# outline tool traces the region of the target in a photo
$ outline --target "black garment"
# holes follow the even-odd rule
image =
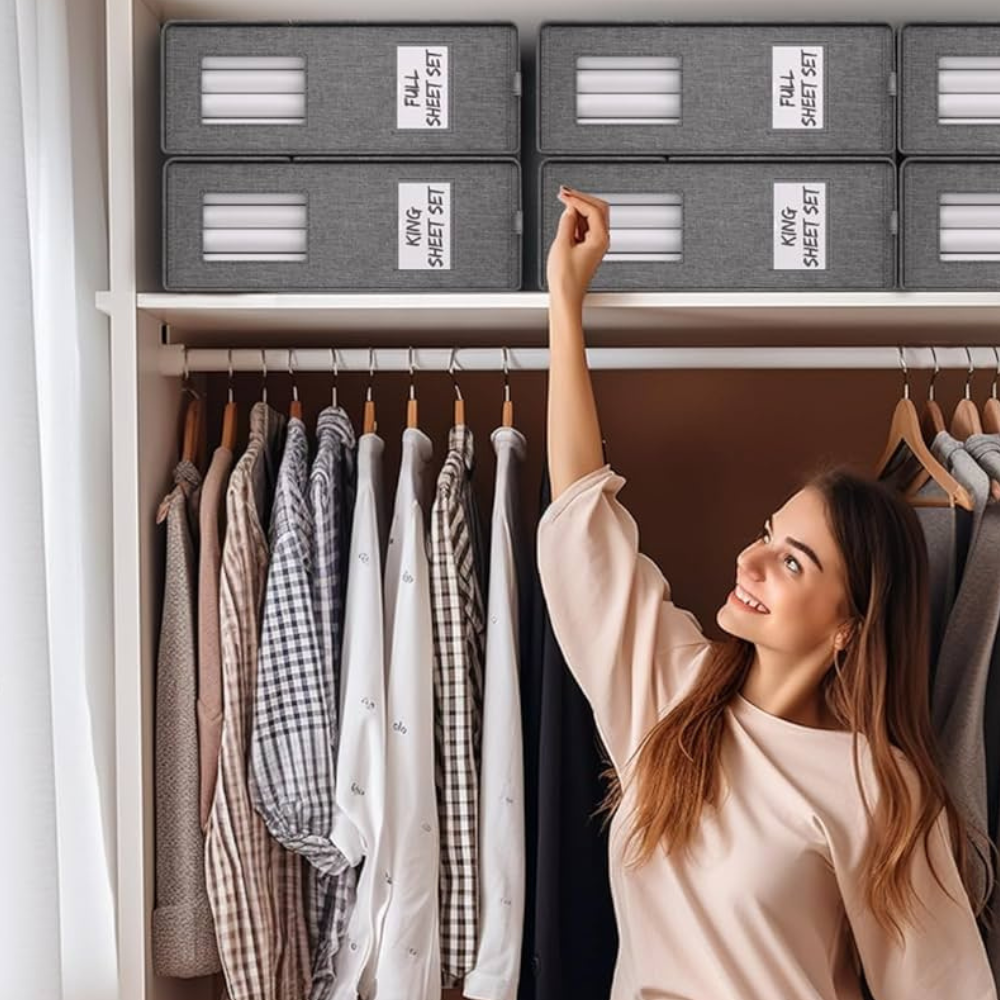
[[[618,934],[611,900],[608,867],[608,838],[603,816],[593,816],[607,789],[601,774],[611,765],[596,730],[591,708],[564,661],[550,625],[532,546],[531,585],[522,587],[521,616],[521,687],[525,777],[526,829],[526,904],[519,1000],[608,1000],[618,948]],[[552,499],[547,469],[543,468],[540,510],[544,511]]]

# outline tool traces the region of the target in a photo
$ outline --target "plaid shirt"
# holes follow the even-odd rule
[[[449,450],[440,473],[431,516],[431,588],[435,662],[434,679],[435,701],[436,770],[441,850],[440,912],[442,981],[445,986],[455,986],[476,961],[478,898],[478,779],[481,730],[485,625],[481,577],[483,559],[478,512],[472,488],[473,440],[471,429],[459,424],[450,430]]]
[[[220,605],[224,716],[217,783],[206,835],[207,882],[230,1000],[300,1000],[310,989],[307,928],[302,909],[302,860],[271,838],[251,802],[246,767],[250,746],[251,721],[256,680],[259,620],[268,562],[268,544],[260,525],[267,523],[269,499],[285,429],[285,418],[262,402],[251,409],[249,445],[233,470],[227,493],[227,528],[223,547]]]
[[[350,419],[344,409],[329,407],[320,412],[317,424],[317,449],[309,478],[309,503],[314,525],[312,561],[312,601],[320,650],[319,679],[325,686],[325,733],[328,755],[322,760],[322,778],[315,779],[325,792],[324,808],[334,818],[335,837],[350,854],[350,864],[338,875],[311,873],[308,894],[313,943],[313,981],[312,1000],[323,1000],[332,994],[334,982],[334,962],[356,894],[357,858],[349,849],[353,837],[345,838],[341,831],[343,816],[335,802],[335,765],[338,736],[338,704],[348,549],[356,486],[356,438]]]

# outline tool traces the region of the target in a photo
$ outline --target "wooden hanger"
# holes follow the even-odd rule
[[[507,427],[513,427],[513,404],[510,397],[509,372],[508,359],[508,348],[502,347],[503,362],[504,384],[504,399],[502,411],[502,426]]]
[[[925,444],[930,448],[934,439],[940,431],[945,430],[946,426],[943,413],[935,398],[935,382],[940,372],[935,349],[930,347],[934,361],[934,371],[931,378],[928,390],[928,397],[925,402],[921,418],[921,426],[922,434]],[[920,466],[914,479],[909,485],[908,492],[913,492],[920,489],[930,478],[930,474],[925,467]]]
[[[363,429],[363,434],[376,433],[377,427],[375,404],[372,395],[372,382],[374,374],[374,348],[369,348],[370,363],[369,370],[369,383],[366,392],[366,398],[364,406]]]
[[[906,492],[906,498],[913,507],[939,507],[959,505],[968,510],[972,510],[974,505],[969,493],[936,459],[925,444],[916,408],[909,396],[908,374],[903,353],[900,347],[900,360],[904,373],[904,394],[895,407],[885,450],[876,465],[875,476],[882,478],[885,473],[898,469],[898,456],[905,455],[904,444],[947,495],[945,499],[919,498],[912,494],[912,490]]]
[[[978,409],[971,398],[971,380],[974,370],[971,353],[968,347],[965,347],[966,352],[969,358],[969,368],[964,390],[964,396],[957,405],[953,414],[950,429],[951,435],[960,441],[965,441],[971,434],[981,434],[983,430]]]
[[[228,397],[227,403],[224,409],[222,431],[221,446],[231,451],[235,451],[237,428],[237,419],[238,415],[237,408],[234,398],[233,379],[232,350],[229,349],[229,374]]]
[[[182,396],[189,397],[185,413],[181,460],[187,462],[196,464],[198,456],[201,436],[202,402],[198,393],[190,387],[190,377],[187,358],[187,347],[183,351],[183,369]]]
[[[289,375],[292,381],[292,399],[290,405],[290,418],[301,420],[303,419],[303,414],[302,405],[299,399],[293,366],[293,352],[290,348],[288,351],[288,367]]]
[[[182,461],[197,464],[197,460],[201,436],[202,401],[192,390],[188,389],[192,397],[189,401],[186,410],[182,454]]]
[[[457,427],[465,425],[465,418],[464,403],[458,383],[454,373],[457,348],[453,347],[451,351],[451,356],[449,364],[449,372],[451,375],[456,395],[454,403],[453,418],[453,425]]]
[[[418,404],[415,393],[414,378],[413,348],[409,347],[408,352],[410,381],[409,388],[409,397],[407,407],[407,428],[418,428]]]
[[[997,381],[1000,376],[1000,353],[995,346],[994,351],[997,358],[997,371],[994,377],[991,388],[991,395],[984,405],[982,422],[985,433],[1000,433],[1000,402],[997,398]]]

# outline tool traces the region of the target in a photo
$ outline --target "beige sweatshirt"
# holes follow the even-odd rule
[[[851,733],[806,727],[774,716],[738,695],[727,709],[722,755],[727,791],[717,811],[706,808],[690,855],[676,859],[661,852],[638,870],[623,865],[627,815],[634,799],[628,793],[612,824],[609,847],[612,894],[621,937],[611,1000],[860,1000],[854,941],[876,1000],[996,1000],[997,994],[981,938],[952,856],[944,811],[930,837],[933,864],[956,902],[938,886],[920,849],[911,877],[927,909],[918,928],[907,923],[903,946],[883,930],[866,907],[858,874],[869,824],[855,777]],[[553,628],[569,666],[594,710],[596,723],[620,776],[645,734],[691,685],[711,649],[694,615],[674,605],[669,584],[655,564],[639,552],[637,524],[616,496],[626,480],[606,465],[574,482],[547,508],[538,526],[538,566]],[[866,740],[859,736],[861,775],[871,806],[876,805],[877,785]],[[915,792],[918,788],[915,772],[900,751],[898,756]]]

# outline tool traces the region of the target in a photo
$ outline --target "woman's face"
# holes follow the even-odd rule
[[[845,563],[827,522],[823,494],[809,486],[792,497],[763,524],[760,536],[737,556],[735,586],[716,615],[719,626],[730,633],[778,653],[805,656],[824,647],[832,653],[835,633],[849,616]],[[763,606],[756,609],[740,600],[749,596]]]

